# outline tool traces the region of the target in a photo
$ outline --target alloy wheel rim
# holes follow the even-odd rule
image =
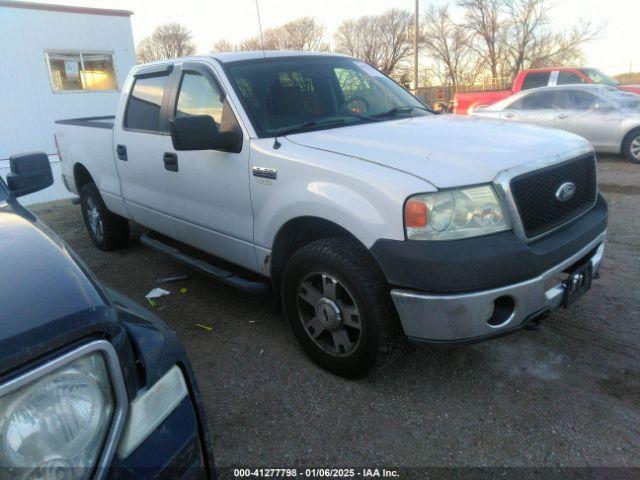
[[[331,356],[342,357],[348,356],[358,348],[362,335],[361,315],[353,296],[343,284],[333,276],[324,272],[314,272],[307,275],[299,284],[297,295],[298,316],[308,337],[320,348]]]
[[[87,203],[87,216],[89,221],[90,227],[93,233],[98,240],[102,240],[104,232],[103,222],[98,209],[96,202],[92,198],[88,198]]]
[[[633,139],[630,146],[631,153],[636,159],[640,160],[640,135],[639,135]]]

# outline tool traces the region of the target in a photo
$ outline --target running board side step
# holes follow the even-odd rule
[[[250,280],[241,277],[234,273],[219,268],[203,260],[197,259],[191,256],[144,233],[140,237],[140,242],[146,246],[169,256],[193,269],[211,277],[225,284],[245,292],[255,294],[264,294],[269,292],[270,288],[269,283]]]

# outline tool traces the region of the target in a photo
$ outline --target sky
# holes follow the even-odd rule
[[[66,0],[51,0],[47,3],[104,8],[133,10],[132,23],[135,44],[151,33],[157,25],[173,21],[181,23],[191,30],[199,53],[208,53],[216,40],[226,39],[234,43],[259,33],[255,0]],[[587,66],[598,68],[611,75],[628,72],[630,68],[640,72],[640,35],[638,24],[640,16],[640,0],[552,0],[555,6],[551,13],[557,29],[568,28],[582,18],[598,24],[606,22],[606,29],[599,39],[586,46]],[[263,28],[274,27],[303,16],[311,16],[325,25],[331,37],[342,21],[367,14],[377,14],[394,7],[410,10],[414,9],[414,0],[258,0]],[[448,0],[420,0],[421,9],[433,4],[445,4]]]

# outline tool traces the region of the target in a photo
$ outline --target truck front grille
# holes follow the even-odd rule
[[[595,154],[585,156],[538,170],[525,173],[512,179],[510,183],[512,194],[516,204],[525,233],[528,238],[533,238],[551,230],[577,217],[592,207],[596,201],[597,191],[596,166]],[[575,191],[571,197],[562,201],[556,195],[562,185],[569,183],[575,184]]]

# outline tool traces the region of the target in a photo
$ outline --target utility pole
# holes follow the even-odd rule
[[[417,90],[418,86],[418,40],[419,18],[419,0],[415,0],[414,24],[413,39],[414,61],[414,94]]]

